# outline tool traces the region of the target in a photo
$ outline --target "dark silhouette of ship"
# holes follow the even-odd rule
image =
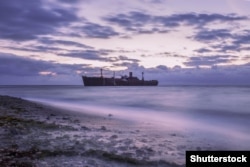
[[[94,77],[82,76],[83,82],[85,86],[156,86],[158,85],[158,81],[156,80],[144,80],[144,74],[142,71],[142,78],[141,80],[136,77],[133,76],[132,72],[129,72],[129,76],[121,76],[121,78],[115,78],[115,74],[113,77],[109,78],[107,78],[103,77],[102,70],[101,68],[101,76],[99,77]]]

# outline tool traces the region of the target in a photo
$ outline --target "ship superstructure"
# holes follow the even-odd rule
[[[144,74],[142,71],[142,77],[141,81],[138,77],[134,77],[132,72],[129,72],[129,76],[123,75],[125,76],[121,76],[121,78],[115,78],[115,75],[112,76],[114,77],[106,78],[108,77],[103,77],[102,70],[101,68],[101,76],[99,77],[94,77],[82,76],[83,82],[85,86],[156,86],[158,85],[158,81],[156,80],[144,80]]]

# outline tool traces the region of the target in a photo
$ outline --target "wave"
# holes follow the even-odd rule
[[[219,113],[215,111],[211,112],[212,111],[177,112],[168,112],[160,110],[156,110],[149,108],[145,108],[117,106],[112,106],[103,104],[87,103],[89,102],[81,103],[74,102],[76,103],[61,101],[29,98],[28,100],[34,101],[66,110],[70,112],[79,112],[81,113],[97,115],[105,117],[111,116],[114,118],[121,120],[131,121],[138,124],[143,122],[149,123],[155,126],[156,128],[165,130],[164,128],[176,130],[182,130],[186,129],[189,131],[199,131],[203,133],[208,131],[208,134],[212,133],[218,136],[219,135],[224,137],[229,136],[238,140],[249,141],[250,139],[250,131],[248,127],[250,126],[249,118],[249,114],[245,115],[244,114],[240,115],[240,114],[224,112],[224,114],[209,114],[212,113]]]

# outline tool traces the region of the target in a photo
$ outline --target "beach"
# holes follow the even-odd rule
[[[0,161],[1,166],[54,166],[128,166],[183,166],[182,162],[179,164],[168,162],[160,158],[163,156],[174,156],[174,148],[171,148],[171,142],[167,139],[161,139],[156,136],[146,136],[150,134],[144,132],[146,126],[138,127],[123,121],[116,120],[111,114],[105,117],[89,115],[75,112],[70,114],[66,111],[21,99],[8,96],[0,96],[0,124],[1,128],[0,143],[1,147],[0,152]],[[173,138],[179,137],[173,133],[168,135]],[[158,149],[161,147],[165,147],[165,149]]]
[[[0,134],[0,166],[53,167],[69,166],[74,167],[131,167],[135,166],[158,167],[176,167],[185,166],[185,155],[187,150],[250,150],[249,119],[249,87],[176,87],[138,88],[137,87],[123,88],[87,88],[79,86],[2,86],[0,90]]]

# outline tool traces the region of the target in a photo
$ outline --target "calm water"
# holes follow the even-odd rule
[[[136,109],[143,109],[166,112],[182,112],[189,113],[191,112],[215,114],[234,114],[238,115],[243,114],[250,114],[250,87],[207,87],[203,86],[199,87],[192,86],[180,87],[182,86],[174,87],[169,86],[147,87],[95,87],[73,86],[0,86],[0,95],[9,95],[29,99],[33,99],[42,101],[70,103],[73,104],[85,104],[97,106],[103,105],[110,107],[130,107]]]
[[[9,95],[23,98],[78,111],[84,111],[89,113],[109,115],[110,114],[119,118],[135,120],[148,120],[156,123],[162,126],[171,124],[174,127],[196,129],[200,129],[204,131],[211,131],[220,134],[226,134],[250,142],[250,87],[224,87],[220,86],[216,87],[200,86],[176,86],[140,87],[95,87],[73,86],[0,86],[0,95]]]

